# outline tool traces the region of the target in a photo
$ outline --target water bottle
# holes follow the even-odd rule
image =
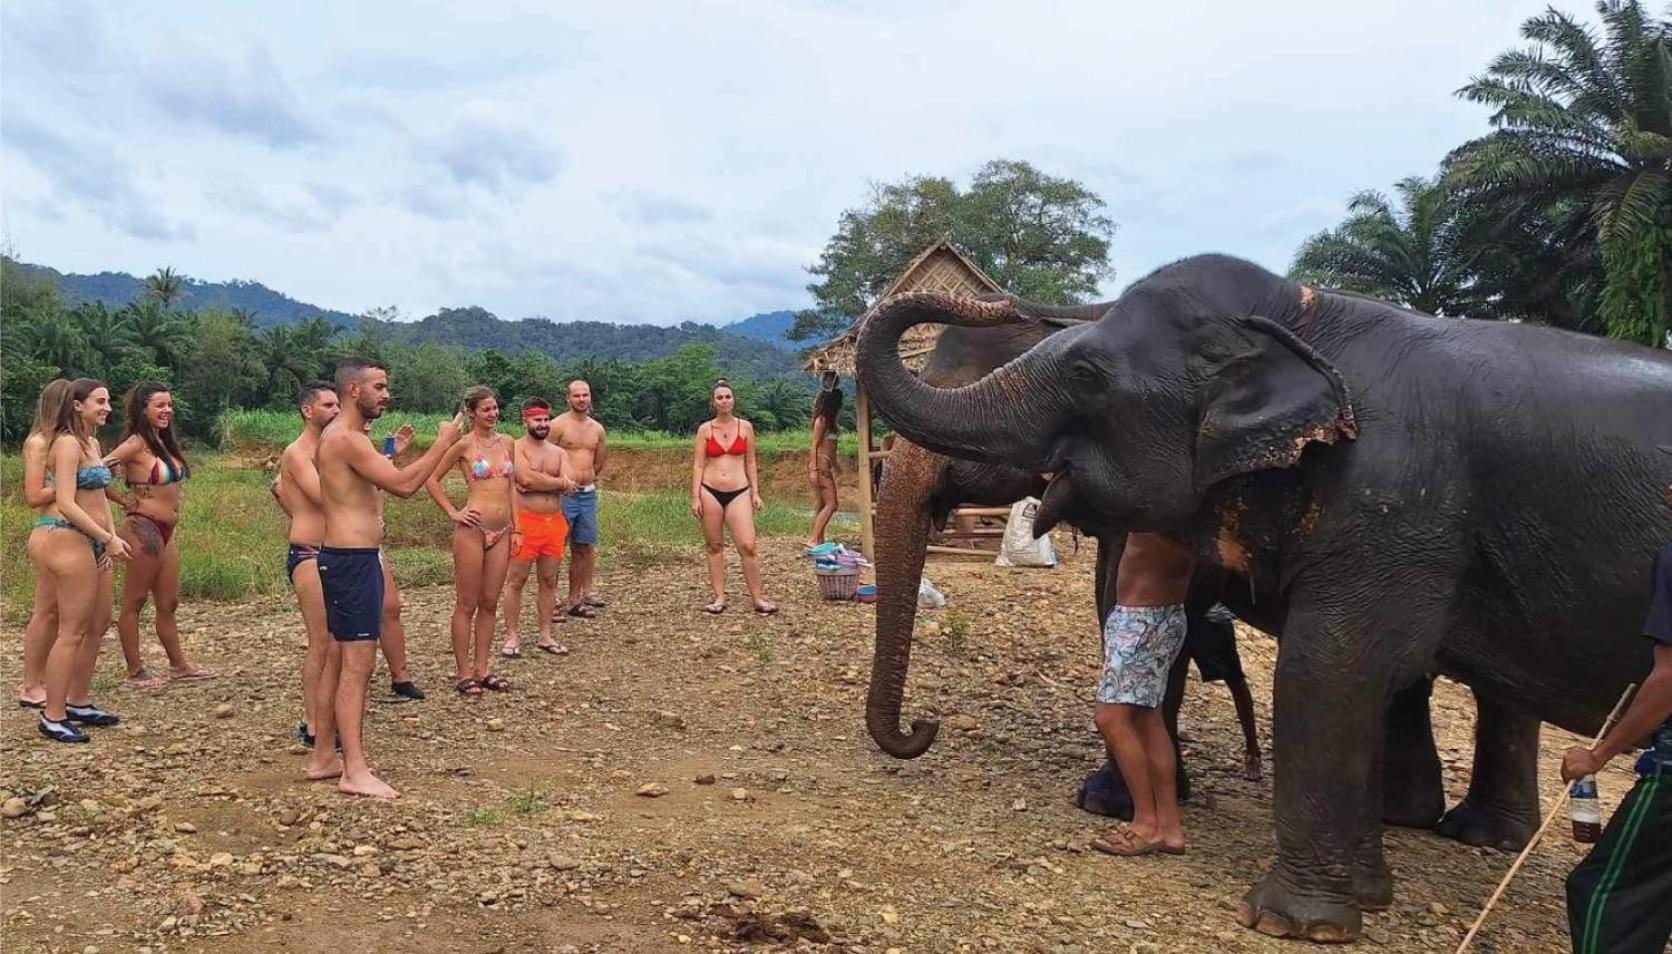
[[[1602,829],[1602,819],[1596,779],[1594,775],[1587,775],[1573,784],[1570,806],[1573,839],[1578,843],[1591,844],[1599,840]]]

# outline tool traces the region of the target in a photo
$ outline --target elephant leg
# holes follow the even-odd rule
[[[1477,717],[1474,759],[1470,787],[1465,797],[1434,826],[1438,834],[1475,846],[1484,846],[1514,853],[1526,845],[1539,823],[1538,776],[1539,720],[1517,709],[1476,693]]]
[[[1092,814],[1130,820],[1134,812],[1131,795],[1111,753],[1106,751],[1106,763],[1085,778],[1074,798],[1076,806]],[[1190,798],[1190,784],[1178,740],[1178,720],[1188,676],[1188,660],[1182,652],[1170,671],[1166,694],[1163,700],[1163,716],[1175,748],[1176,784],[1179,799],[1184,802]],[[1113,606],[1119,565],[1124,546],[1124,535],[1098,538],[1096,596],[1099,629]]]
[[[1424,678],[1409,687],[1396,693],[1388,708],[1382,767],[1384,782],[1381,819],[1388,825],[1430,829],[1445,809],[1445,796],[1440,764],[1433,736],[1430,710],[1431,680]]]
[[[1295,588],[1277,662],[1274,692],[1274,803],[1278,848],[1277,865],[1245,895],[1237,917],[1243,925],[1272,936],[1302,938],[1317,942],[1347,942],[1356,939],[1362,929],[1363,894],[1372,907],[1391,898],[1380,828],[1383,733],[1392,689],[1420,678],[1429,643],[1414,624],[1390,626],[1373,618],[1399,599],[1360,598],[1346,605],[1303,584]],[[1391,573],[1369,578],[1396,578]]]

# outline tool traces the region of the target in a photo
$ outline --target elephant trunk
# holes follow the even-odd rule
[[[908,675],[917,606],[931,518],[931,501],[946,474],[947,460],[904,440],[896,442],[885,464],[885,478],[877,503],[875,523],[882,530],[875,542],[879,601],[877,606],[875,647],[866,707],[866,727],[880,748],[893,757],[907,759],[921,756],[932,744],[939,730],[937,721],[914,719],[909,733],[899,730],[904,688]]]
[[[889,300],[867,320],[858,340],[856,363],[859,382],[887,420],[903,435],[928,450],[968,459],[1000,460],[1034,472],[1053,469],[1050,423],[1067,401],[1054,380],[1054,359],[1090,324],[1060,332],[974,383],[956,388],[940,389],[918,379],[905,366],[898,353],[898,339],[910,327],[927,322],[981,327],[1032,321],[1014,302],[960,299],[933,293],[912,293]]]

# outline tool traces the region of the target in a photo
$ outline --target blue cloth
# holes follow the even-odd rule
[[[76,488],[84,490],[101,489],[110,485],[112,481],[112,473],[108,466],[101,464],[78,467],[76,474]]]
[[[561,499],[562,511],[569,525],[569,539],[571,543],[586,546],[595,545],[600,537],[597,516],[597,490],[586,490],[563,495]]]
[[[327,613],[327,628],[337,642],[373,640],[380,638],[384,595],[384,577],[378,548],[341,548],[322,546],[316,559],[322,583]]]

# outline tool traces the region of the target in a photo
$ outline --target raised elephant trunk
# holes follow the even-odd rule
[[[931,293],[912,293],[889,300],[867,320],[858,340],[856,360],[859,383],[898,432],[925,448],[967,459],[1001,460],[1026,470],[1041,471],[1053,468],[1049,423],[1067,401],[1054,382],[1054,359],[1076,337],[1080,329],[1062,331],[977,382],[957,388],[941,389],[922,382],[905,367],[898,354],[898,338],[911,327],[926,322],[983,327],[1035,320],[1013,301],[975,301]]]
[[[878,746],[892,757],[908,759],[923,755],[937,738],[938,722],[924,719],[913,720],[910,733],[899,730],[904,688],[908,676],[917,607],[918,584],[922,575],[931,520],[930,501],[943,481],[948,461],[904,440],[897,441],[885,464],[885,491],[879,497],[875,522],[890,531],[877,535],[876,555],[879,604],[876,611],[876,639],[866,707],[866,726]]]

